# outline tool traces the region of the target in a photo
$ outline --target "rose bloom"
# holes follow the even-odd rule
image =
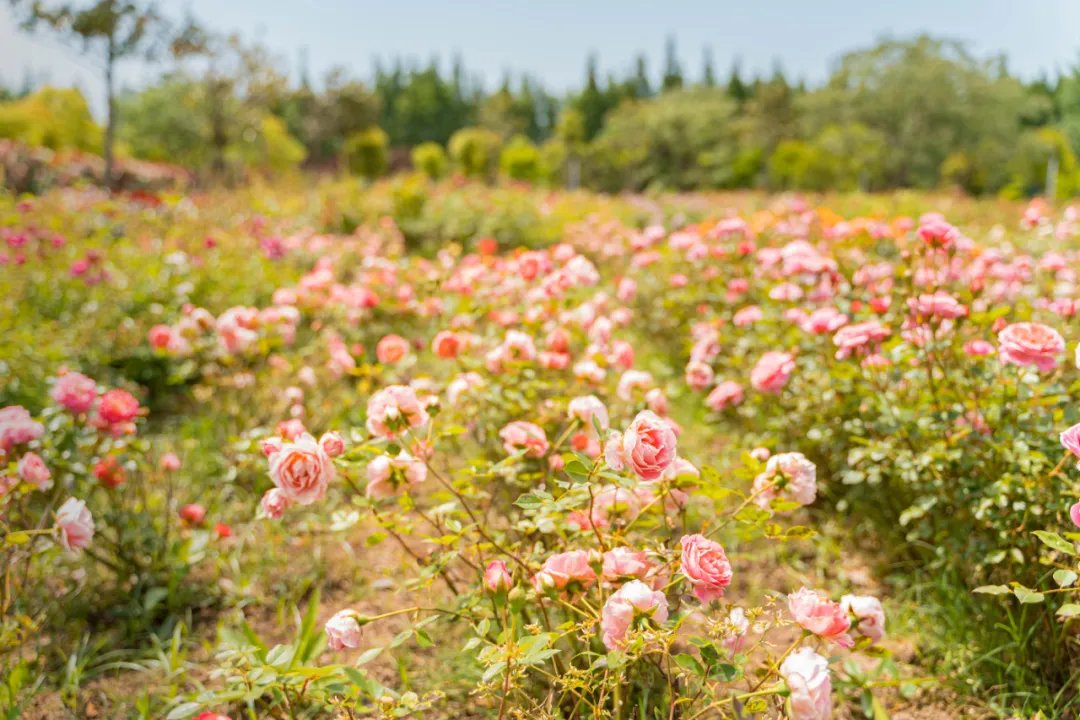
[[[751,384],[754,389],[763,392],[774,394],[779,393],[785,385],[795,367],[795,358],[787,352],[770,351],[764,354],[756,364],[751,373]]]
[[[654,590],[641,581],[633,580],[620,587],[605,603],[601,616],[601,628],[603,643],[610,651],[623,646],[627,635],[636,618],[641,617],[647,618],[660,626],[668,620],[668,604],[663,592]]]
[[[33,420],[29,412],[21,406],[15,405],[0,409],[0,451],[6,451],[15,445],[27,443],[40,437],[44,432],[44,425]]]
[[[112,425],[116,425],[131,422],[139,413],[139,404],[135,397],[123,389],[113,389],[104,393],[101,397],[97,412],[99,417],[104,421]]]
[[[210,711],[206,711],[195,716],[194,720],[231,720],[228,716]]]
[[[547,558],[541,568],[532,579],[534,587],[539,591],[543,591],[549,588],[553,588],[560,591],[566,590],[575,585],[583,589],[592,585],[596,579],[596,574],[590,564],[590,556],[588,552],[583,550],[577,550],[557,554]]]
[[[200,525],[204,521],[206,514],[205,508],[202,505],[195,503],[185,505],[179,510],[178,514],[181,520],[192,525]]]
[[[568,416],[573,419],[577,419],[589,430],[593,430],[593,418],[602,431],[608,429],[610,422],[608,412],[603,402],[593,395],[574,397],[568,404]]]
[[[399,432],[405,429],[420,427],[428,422],[429,415],[411,387],[400,385],[391,385],[375,393],[368,401],[366,427],[374,436],[391,439]]]
[[[877,598],[870,596],[861,596],[849,594],[842,596],[840,603],[847,612],[855,617],[857,622],[855,628],[859,633],[874,642],[880,641],[885,636],[885,614],[880,602]]]
[[[348,648],[356,649],[360,646],[362,635],[362,629],[353,610],[342,610],[331,617],[326,623],[324,628],[327,635],[327,645],[330,650],[338,651]]]
[[[331,459],[310,434],[305,433],[293,442],[284,444],[279,452],[270,457],[270,476],[274,483],[290,501],[303,505],[308,505],[323,498],[329,483],[335,478],[335,470]]]
[[[406,357],[409,351],[409,342],[400,336],[395,334],[389,334],[380,339],[376,347],[376,356],[379,362],[385,364],[396,364]]]
[[[1077,424],[1064,431],[1060,435],[1060,441],[1063,447],[1077,457],[1080,458],[1080,424]]]
[[[263,496],[260,502],[260,506],[265,515],[271,519],[280,519],[291,503],[286,495],[280,489],[275,487],[267,491]]]
[[[787,684],[790,694],[791,720],[829,720],[832,716],[831,683],[827,660],[808,647],[802,647],[790,654],[780,665],[779,672]]]
[[[115,488],[122,484],[126,479],[126,474],[123,467],[115,456],[109,456],[97,462],[93,468],[93,475],[105,486],[111,488]]]
[[[68,372],[58,377],[50,394],[53,400],[75,415],[88,412],[92,407],[97,398],[97,386],[94,380],[80,373],[74,372]]]
[[[702,602],[708,603],[723,596],[725,587],[732,581],[732,569],[725,552],[721,545],[699,534],[685,536],[681,537],[681,564],[682,572],[692,584],[695,596]]]
[[[340,434],[332,431],[326,433],[320,437],[319,444],[327,455],[332,458],[340,456],[344,451],[344,440]]]
[[[706,406],[715,412],[720,412],[730,406],[734,406],[739,404],[743,401],[744,393],[742,386],[735,382],[728,379],[717,384],[707,397],[705,401]]]
[[[838,348],[835,357],[839,360],[847,358],[857,350],[862,350],[879,344],[891,334],[891,330],[876,320],[871,320],[864,322],[845,326],[839,329],[833,337],[833,342]]]
[[[848,322],[848,317],[833,307],[829,306],[816,309],[807,316],[800,320],[799,325],[803,331],[814,334],[821,334],[833,332]]]
[[[61,543],[68,551],[77,552],[90,545],[94,532],[94,520],[84,501],[70,498],[60,506],[56,513],[56,526],[60,534]]]
[[[991,355],[995,352],[993,345],[986,340],[976,339],[967,342],[963,347],[963,351],[970,357],[979,357]]]
[[[504,448],[509,455],[524,449],[525,457],[541,457],[547,453],[549,446],[544,430],[535,424],[524,421],[514,421],[503,427],[499,433]]]
[[[616,547],[604,553],[602,574],[603,580],[612,581],[629,578],[644,579],[653,567],[644,551],[636,551],[626,547]]]
[[[621,456],[626,465],[644,480],[655,480],[659,478],[676,457],[676,437],[671,425],[651,411],[646,410],[639,413],[622,436]]]
[[[778,496],[793,500],[801,505],[811,505],[816,498],[816,466],[801,453],[790,452],[777,454],[769,458],[764,471],[756,477],[753,486],[753,492],[757,495],[754,502],[764,509],[768,509],[772,500]]]
[[[439,357],[445,359],[451,359],[456,357],[462,349],[463,344],[461,339],[455,332],[445,330],[437,333],[432,342],[432,351]]]
[[[399,485],[413,485],[423,482],[427,475],[427,468],[423,461],[417,459],[405,451],[400,451],[397,456],[392,458],[384,455],[374,458],[368,465],[366,471],[368,483],[365,493],[368,498],[382,498],[391,496],[395,493]]]
[[[180,469],[181,465],[181,461],[175,453],[169,452],[164,454],[163,454],[159,460],[159,465],[160,469],[166,472],[174,472]]]
[[[1075,526],[1080,527],[1080,502],[1078,502],[1073,504],[1070,508],[1069,512],[1071,520]]]
[[[763,315],[761,309],[757,306],[747,306],[737,311],[734,315],[732,319],[733,324],[738,327],[743,327],[748,326],[762,319]]]
[[[924,317],[933,317],[941,319],[953,319],[966,316],[968,312],[968,308],[944,291],[939,291],[932,294],[921,294],[916,298],[908,298],[908,305],[915,314]]]
[[[848,632],[851,622],[847,612],[840,604],[832,601],[822,593],[804,587],[788,596],[788,604],[789,610],[795,621],[806,630],[846,648],[851,648],[855,644]]]
[[[1061,335],[1055,330],[1043,324],[1030,322],[1022,322],[1008,325],[998,333],[999,353],[1002,362],[1021,366],[1034,365],[1041,371],[1053,370],[1057,364],[1056,355],[1065,351],[1065,342]]]
[[[33,485],[40,490],[45,490],[52,484],[50,483],[51,473],[40,456],[32,452],[27,452],[20,460],[17,467],[19,477],[24,481]]]
[[[698,361],[691,361],[686,365],[685,375],[685,379],[688,386],[695,390],[699,391],[703,390],[713,382],[714,374],[713,370],[708,364]]]
[[[512,577],[505,561],[500,560],[496,560],[489,563],[485,569],[484,578],[485,587],[489,592],[496,593],[507,592],[513,584]]]

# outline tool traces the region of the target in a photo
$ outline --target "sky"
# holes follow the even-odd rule
[[[711,51],[719,77],[724,78],[736,57],[746,73],[768,73],[779,62],[790,78],[820,83],[843,51],[870,45],[882,36],[904,37],[924,32],[966,41],[977,56],[1006,53],[1011,71],[1027,78],[1066,69],[1080,60],[1080,0],[907,0],[898,3],[869,0],[680,0],[542,0],[538,1],[450,0],[158,0],[162,11],[177,19],[189,12],[209,27],[267,45],[296,78],[301,54],[306,55],[309,76],[315,79],[335,64],[347,67],[356,78],[370,79],[374,60],[401,57],[425,64],[434,56],[447,68],[456,53],[488,87],[497,84],[506,72],[531,74],[556,93],[580,86],[587,56],[595,52],[603,72],[628,73],[638,52],[645,52],[653,75],[660,72],[666,37],[674,37],[686,75],[699,76],[705,47]],[[99,114],[103,106],[103,82],[93,61],[44,34],[28,35],[18,28],[8,3],[0,2],[0,82],[18,86],[28,73],[40,83],[80,87]],[[118,74],[124,86],[136,87],[147,82],[161,69],[132,61],[123,63]]]

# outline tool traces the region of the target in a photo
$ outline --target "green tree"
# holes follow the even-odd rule
[[[1029,104],[1036,101],[1017,80],[1008,76],[1000,59],[975,60],[960,43],[922,36],[908,41],[888,40],[871,48],[846,54],[825,86],[797,99],[804,137],[812,137],[828,126],[856,122],[881,134],[885,141],[884,178],[887,186],[935,187],[944,160],[953,152],[963,152],[989,166],[1004,166]]]
[[[93,54],[100,59],[104,73],[107,107],[107,115],[103,147],[105,185],[111,187],[114,174],[114,148],[117,124],[115,76],[116,65],[122,60],[136,56],[151,57],[169,40],[170,27],[153,4],[134,0],[97,0],[88,4],[16,0],[11,0],[12,5],[20,15],[23,26],[30,29],[46,26],[65,38],[78,41],[83,52]]]
[[[736,147],[733,121],[736,105],[719,89],[698,88],[690,90],[671,91],[652,100],[625,103],[612,113],[602,132],[589,148],[585,174],[589,184],[602,190],[639,189],[654,186],[684,189],[727,186],[731,181],[731,166]]]
[[[675,37],[670,37],[666,40],[665,47],[665,63],[662,77],[661,86],[663,91],[675,90],[681,88],[684,83],[681,66],[678,59]]]

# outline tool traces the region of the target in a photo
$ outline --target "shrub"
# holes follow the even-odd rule
[[[498,135],[492,131],[483,128],[472,127],[459,130],[451,137],[448,145],[450,158],[456,170],[468,178],[490,179],[495,167],[501,143]]]
[[[536,182],[541,176],[543,169],[540,152],[532,142],[526,137],[519,135],[511,139],[501,152],[499,159],[499,166],[502,174],[511,179],[529,182]]]
[[[349,136],[346,140],[344,147],[346,163],[350,173],[369,180],[379,177],[386,172],[388,160],[389,137],[380,127],[373,127],[366,130],[360,131]]]
[[[447,171],[448,160],[445,152],[440,144],[432,142],[425,142],[414,147],[411,152],[411,159],[414,168],[432,180],[437,180],[443,177]]]

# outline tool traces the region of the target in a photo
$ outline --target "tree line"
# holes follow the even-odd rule
[[[958,187],[975,194],[997,193],[1016,197],[1046,192],[1067,196],[1080,190],[1080,66],[1028,82],[1009,73],[1004,57],[976,58],[962,43],[928,36],[887,40],[843,54],[827,80],[814,87],[790,80],[779,66],[764,76],[747,77],[736,63],[721,77],[708,50],[696,72],[684,69],[674,39],[668,39],[661,68],[654,76],[642,54],[626,74],[601,73],[597,57],[588,58],[579,90],[553,94],[533,76],[507,76],[489,90],[456,58],[449,64],[376,63],[369,83],[339,67],[314,81],[303,71],[294,81],[268,49],[208,31],[193,20],[170,21],[139,0],[45,3],[10,0],[27,28],[43,28],[71,39],[102,62],[108,98],[107,122],[100,137],[85,129],[93,120],[77,92],[45,89],[0,103],[0,136],[62,145],[65,128],[49,133],[47,117],[56,118],[84,149],[103,152],[110,167],[114,147],[136,158],[181,164],[206,180],[239,178],[251,172],[279,173],[295,169],[346,170],[369,178],[409,168],[436,178],[454,171],[473,178],[499,178],[606,190],[747,188],[825,190]],[[153,83],[134,91],[117,91],[113,78],[116,64],[132,57],[162,62],[163,72]]]

